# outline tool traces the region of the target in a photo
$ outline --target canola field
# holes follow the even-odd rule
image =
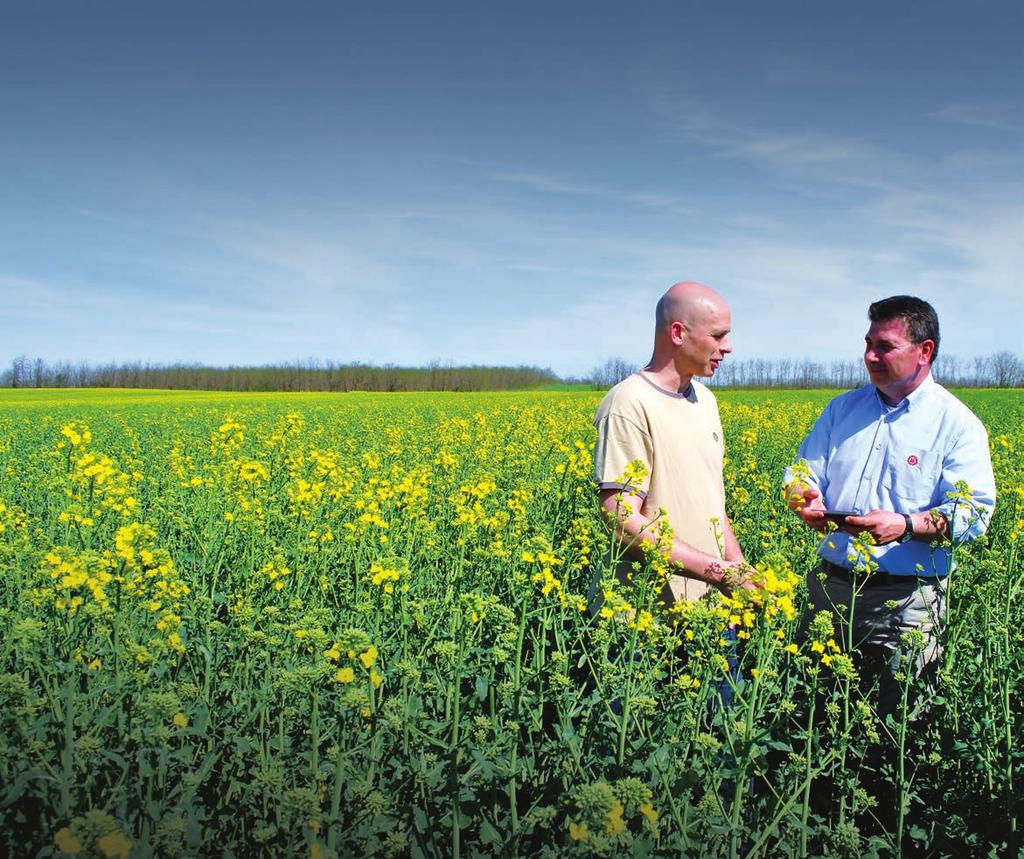
[[[927,712],[880,719],[852,654],[822,618],[802,643],[793,639],[803,603],[802,578],[815,562],[813,537],[783,505],[779,476],[829,395],[824,392],[720,393],[730,516],[762,589],[666,612],[658,603],[659,565],[638,569],[628,587],[606,577],[607,530],[597,515],[591,471],[595,393],[226,395],[211,393],[4,391],[0,403],[0,851],[8,856],[712,856],[1015,855],[1021,846],[1024,686],[1021,537],[1024,531],[1024,396],[1019,392],[961,392],[988,427],[1000,494],[986,540],[959,549],[935,693]],[[584,602],[595,570],[606,599],[593,621]]]

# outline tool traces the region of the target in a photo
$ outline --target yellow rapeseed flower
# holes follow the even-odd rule
[[[132,845],[130,840],[118,829],[98,839],[97,844],[103,856],[109,859],[127,859]]]
[[[589,833],[587,823],[577,823],[571,820],[568,826],[570,838],[574,841],[579,842],[585,842],[589,840]]]
[[[355,675],[354,670],[350,667],[346,666],[346,667],[339,668],[336,674],[336,678],[337,682],[345,684],[352,683],[355,679]]]
[[[265,481],[269,479],[269,473],[267,469],[261,462],[255,461],[251,461],[242,464],[239,469],[238,473],[238,477],[245,482],[253,482],[257,480]]]
[[[73,447],[88,444],[91,440],[91,433],[88,427],[84,423],[73,421],[61,428],[61,434],[67,438]]]
[[[606,832],[611,835],[616,835],[625,830],[626,826],[625,822],[622,816],[624,810],[620,801],[616,800],[614,804],[605,817],[604,826]]]
[[[55,845],[62,853],[74,855],[82,851],[82,844],[69,827],[63,827],[55,833],[54,838]]]
[[[658,820],[658,814],[650,803],[646,803],[641,805],[640,805],[638,809],[645,818],[649,824],[654,825]]]

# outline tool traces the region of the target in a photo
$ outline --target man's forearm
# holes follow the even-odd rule
[[[670,546],[659,545],[665,541],[656,533],[656,521],[634,512],[627,517],[622,517],[617,520],[614,531],[615,538],[629,555],[638,560],[645,560],[645,552],[654,549],[661,551],[676,568],[672,572],[718,587],[725,583],[727,569],[731,569],[736,561],[742,561],[742,554],[736,559],[728,558],[724,561],[695,548],[674,536]],[[736,552],[740,551],[737,543]]]
[[[745,558],[736,538],[729,518],[726,516],[724,521],[723,532],[723,552],[725,560],[741,563],[745,563]]]

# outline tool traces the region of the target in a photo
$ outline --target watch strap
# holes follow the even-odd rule
[[[910,514],[902,514],[905,521],[905,531],[899,538],[898,542],[902,544],[910,541],[914,535],[914,528],[913,521]]]

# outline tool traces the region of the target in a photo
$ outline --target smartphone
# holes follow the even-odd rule
[[[861,515],[851,511],[840,511],[830,510],[824,512],[824,518],[838,525],[844,524],[847,517]]]

